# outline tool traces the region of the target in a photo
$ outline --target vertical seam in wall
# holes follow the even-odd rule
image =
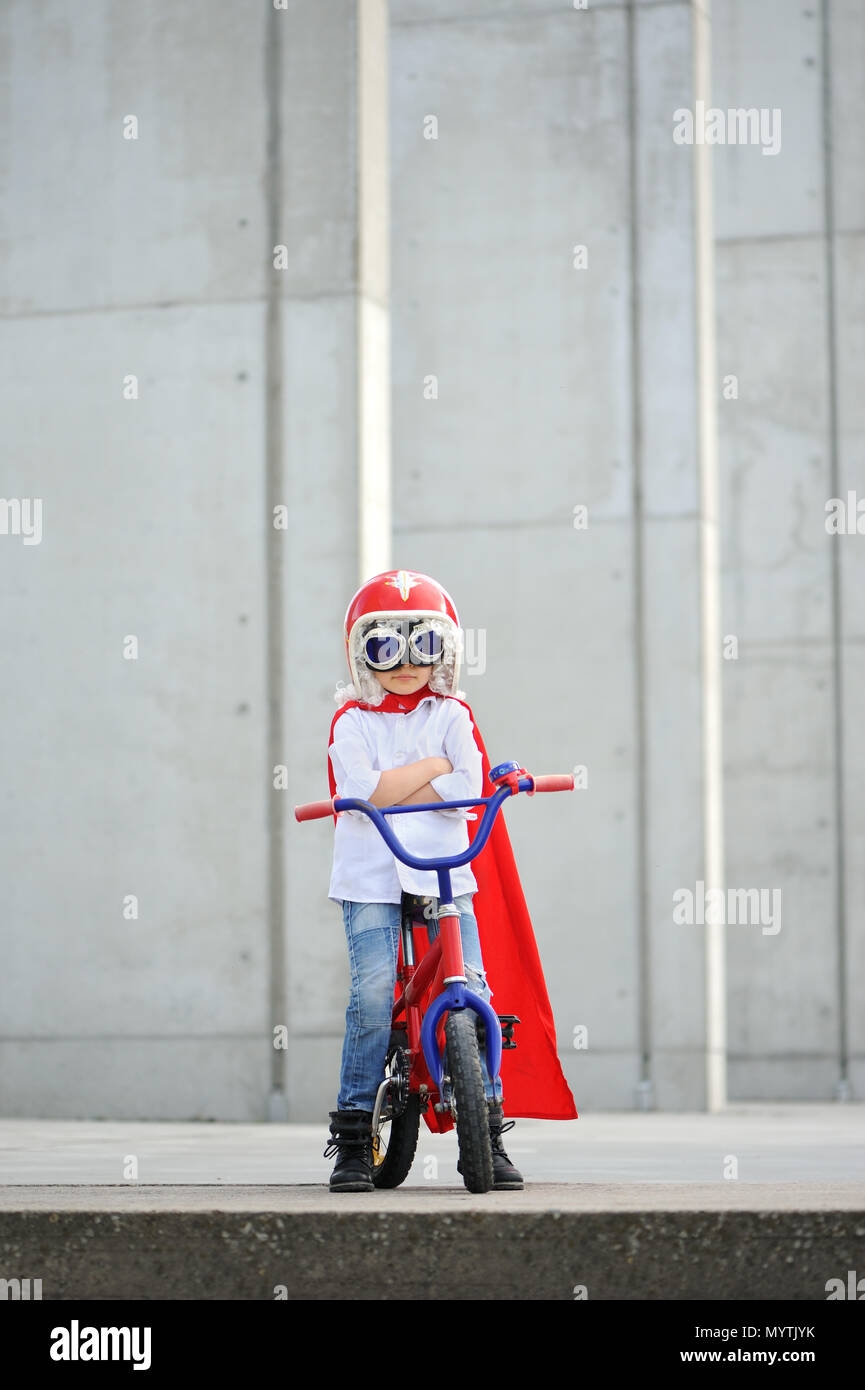
[[[353,97],[355,153],[352,163],[356,180],[355,198],[357,231],[356,282],[354,301],[357,364],[356,395],[359,584],[371,575],[391,568],[392,530],[390,461],[389,270],[385,272],[380,305],[374,295],[374,266],[389,258],[389,209],[386,197],[379,207],[389,162],[389,65],[388,12],[386,0],[359,0],[354,11],[355,37],[354,92]]]
[[[283,501],[282,344],[282,301],[280,271],[273,266],[273,247],[280,243],[280,222],[282,202],[281,143],[282,14],[271,6],[265,28],[265,82],[267,117],[267,138],[265,193],[267,228],[269,237],[265,341],[265,456],[267,505],[265,519],[267,659],[268,910],[270,1027],[287,1024],[285,1005],[287,988],[284,925],[285,888],[284,867],[285,791],[273,788],[273,768],[284,761],[282,686],[282,663],[284,531],[278,530],[272,524],[274,506]],[[271,1099],[286,1092],[286,1049],[272,1047],[270,1071]]]
[[[640,1053],[640,1082],[651,1083],[651,993],[649,972],[647,842],[647,743],[646,718],[643,469],[643,446],[641,412],[642,377],[640,359],[640,257],[638,221],[636,29],[637,19],[633,0],[629,0],[627,8],[627,44],[631,329],[631,437],[633,480],[632,498],[634,537],[634,667],[636,766],[638,1029]]]
[[[698,528],[700,631],[700,673],[702,800],[704,878],[710,889],[721,887],[725,881],[724,848],[723,689],[721,660],[720,523],[717,397],[717,327],[715,301],[714,220],[713,175],[710,146],[698,145],[693,150],[694,250],[693,274],[695,295],[697,438],[699,485]],[[704,935],[705,1067],[705,1109],[716,1112],[726,1105],[726,936],[721,922],[706,922]],[[711,107],[711,0],[692,0],[691,29],[694,97]]]
[[[840,547],[836,535],[830,543],[831,568],[834,723],[834,777],[836,840],[836,904],[839,1082],[843,1085],[847,1080],[849,1057],[846,999],[846,906],[845,811],[843,713],[843,638]],[[831,496],[840,497],[838,429],[834,186],[831,102],[829,0],[821,0],[823,138],[824,152],[824,234],[825,256],[830,479]]]
[[[358,0],[351,6],[352,42],[351,91],[347,109],[349,124],[348,132],[350,177],[354,180],[353,198],[355,225],[353,284],[351,298],[351,310],[354,316],[355,366],[354,375],[354,479],[356,494],[355,508],[356,580],[359,588],[368,578],[366,554],[366,524],[364,486],[364,410],[363,374],[364,370],[362,305],[364,256],[363,192],[361,163],[363,151],[361,68],[365,57],[362,46],[364,25],[363,0]]]

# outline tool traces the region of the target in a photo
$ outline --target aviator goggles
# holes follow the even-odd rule
[[[364,634],[362,642],[362,653],[367,665],[378,671],[386,671],[408,663],[419,666],[429,666],[441,660],[443,655],[443,638],[428,620],[377,620]]]

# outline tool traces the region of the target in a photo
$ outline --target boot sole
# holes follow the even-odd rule
[[[360,1181],[328,1186],[331,1193],[352,1192],[372,1192],[376,1190],[372,1182],[365,1183]]]
[[[491,1190],[495,1191],[516,1190],[524,1190],[525,1186],[524,1182],[521,1178],[520,1180],[502,1180],[498,1182],[494,1182]],[[457,1170],[459,1173],[459,1165]]]

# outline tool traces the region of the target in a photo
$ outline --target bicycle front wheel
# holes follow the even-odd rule
[[[457,1133],[463,1182],[471,1193],[487,1192],[493,1188],[493,1163],[489,1129],[489,1115],[481,1066],[474,1011],[468,1009],[449,1012],[445,1027],[446,1050],[452,1097],[452,1111]]]

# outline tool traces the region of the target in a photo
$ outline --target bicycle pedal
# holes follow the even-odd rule
[[[499,1019],[502,1029],[502,1045],[503,1049],[515,1049],[517,1044],[514,1038],[514,1026],[521,1022],[520,1017],[513,1015],[499,1015]]]
[[[522,1021],[517,1015],[497,1015],[501,1026],[502,1040],[502,1050],[511,1050],[516,1048],[517,1044],[514,1038],[514,1026]],[[486,1039],[485,1025],[482,1019],[478,1017],[476,1023],[477,1032],[480,1046],[484,1048]]]

